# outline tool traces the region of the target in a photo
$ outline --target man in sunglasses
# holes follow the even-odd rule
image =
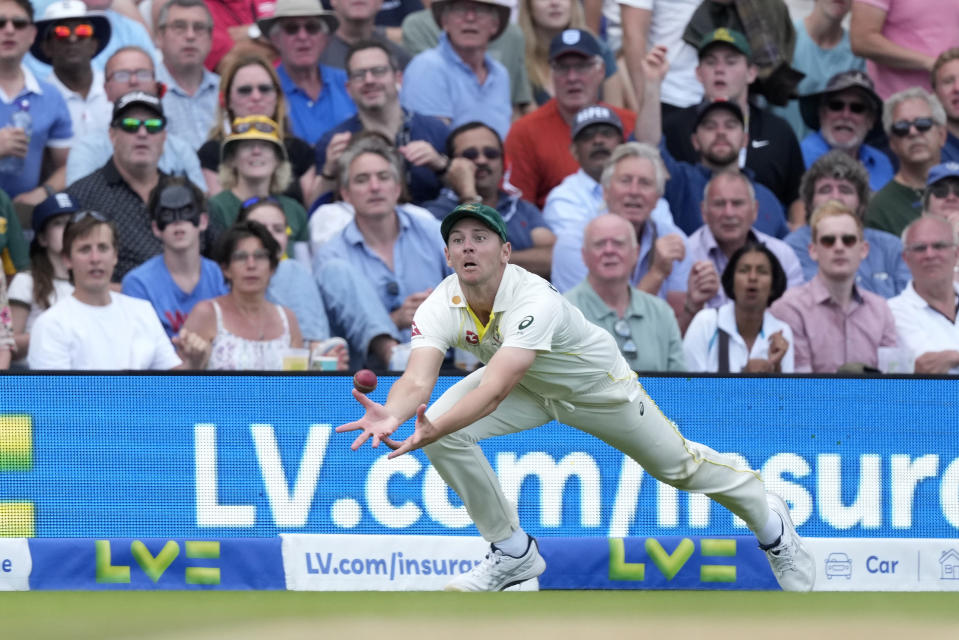
[[[942,152],[942,162],[959,162],[959,46],[948,49],[940,54],[933,66],[931,74],[932,78],[932,88],[943,105],[947,115],[947,140]]]
[[[871,248],[863,235],[863,223],[853,210],[837,201],[828,201],[813,212],[810,223],[812,232],[809,253],[818,264],[818,272],[812,280],[800,286],[788,289],[770,308],[773,315],[789,325],[793,332],[796,373],[836,373],[841,367],[878,368],[878,348],[897,346],[895,323],[886,299],[857,285],[857,270]]]
[[[23,64],[24,58],[33,42],[37,31],[33,23],[33,10],[29,0],[3,0],[0,15],[0,80],[4,90],[0,102],[0,186],[14,201],[28,205],[36,205],[63,187],[65,178],[65,165],[72,135],[72,125],[69,111],[60,93],[52,86],[39,79]]]
[[[257,23],[261,31],[278,51],[281,63],[276,70],[286,99],[292,133],[312,146],[327,131],[356,112],[356,108],[346,89],[347,81],[346,73],[340,69],[321,64],[320,58],[328,43],[330,35],[339,26],[335,12],[325,10],[318,0],[277,0],[273,17],[260,19]]]
[[[494,130],[480,122],[471,122],[460,126],[450,133],[446,145],[447,155],[452,159],[445,177],[449,186],[443,190],[438,198],[422,205],[441,221],[456,205],[465,202],[481,202],[497,210],[506,221],[508,237],[513,247],[512,262],[545,278],[550,276],[553,246],[557,238],[546,225],[538,208],[515,193],[509,193],[501,188],[504,172],[503,143]]]
[[[91,63],[92,59],[106,47],[111,37],[110,23],[102,13],[90,11],[81,0],[62,0],[48,5],[43,19],[36,21],[37,36],[30,51],[37,60],[53,66],[53,72],[46,79],[60,91],[67,104],[73,125],[74,140],[93,132],[100,132],[108,127],[112,105],[104,89],[104,76],[102,70],[96,69]]]
[[[862,163],[869,173],[871,190],[878,191],[893,178],[894,170],[888,157],[879,149],[865,143],[867,136],[877,123],[882,110],[882,103],[875,91],[872,80],[861,70],[849,70],[836,74],[829,79],[823,91],[803,96],[800,101],[800,109],[804,122],[813,131],[800,142],[806,168],[810,167],[818,158],[833,149],[839,149]]]
[[[955,229],[959,232],[959,162],[945,162],[930,169],[925,192],[922,200],[923,212],[943,217],[951,223]]]
[[[915,372],[929,374],[959,374],[959,284],[955,279],[959,258],[959,236],[950,221],[937,215],[925,214],[908,225],[903,235],[904,243],[903,256],[913,277],[905,291],[888,302],[895,319],[901,347],[907,349],[914,360]]]
[[[918,86],[892,95],[886,101],[883,108],[883,127],[889,137],[890,148],[899,160],[899,169],[892,179],[871,198],[866,213],[866,225],[899,236],[909,222],[917,218],[921,212],[921,198],[925,189],[929,171],[932,167],[940,163],[941,151],[946,139],[946,113],[937,97]]]

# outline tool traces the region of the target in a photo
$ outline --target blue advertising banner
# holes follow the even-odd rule
[[[200,540],[275,536],[279,533],[477,535],[459,500],[446,487],[420,451],[388,462],[385,448],[350,451],[353,434],[334,434],[334,426],[356,419],[362,412],[350,395],[350,377],[306,375],[239,376],[154,374],[146,375],[6,375],[0,379],[0,536],[58,538]],[[658,377],[641,379],[651,396],[687,437],[724,452],[734,452],[763,474],[768,486],[789,500],[800,534],[812,537],[955,538],[959,532],[959,399],[955,379]],[[508,495],[518,503],[523,526],[534,536],[646,538],[749,535],[742,523],[703,496],[689,496],[655,481],[630,460],[597,439],[553,422],[540,428],[482,443]],[[383,402],[393,379],[384,376],[372,397]],[[437,395],[457,379],[441,378]],[[397,435],[409,435],[409,423]]]

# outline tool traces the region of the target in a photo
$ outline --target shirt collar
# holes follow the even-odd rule
[[[354,246],[359,245],[365,245],[365,239],[358,227],[354,212],[354,217],[350,224],[345,227],[343,232],[344,240],[349,244]],[[408,230],[412,224],[410,216],[399,207],[395,207],[394,211],[397,216],[399,228],[398,238],[403,235],[404,231]]]
[[[831,300],[831,294],[827,287],[821,274],[818,271],[809,284],[813,299],[816,304],[825,304]],[[858,303],[862,303],[862,297],[857,287],[854,282],[852,290],[852,300]]]
[[[281,63],[276,69],[277,74],[280,80],[281,87],[285,94],[298,93],[305,93],[293,81],[285,70],[285,66]],[[329,85],[328,73],[324,73],[325,69],[324,65],[318,63],[317,67],[319,71],[320,79],[322,87],[320,94],[321,96],[327,93]]]
[[[183,90],[163,63],[157,67],[156,74],[157,80],[163,83],[170,92],[189,98],[195,97],[206,90],[219,88],[219,76],[204,68],[202,78],[196,93],[192,96]]]
[[[467,71],[472,75],[475,76],[474,72],[462,59],[453,48],[449,40],[446,31],[441,33],[438,46],[441,56],[449,63],[455,64]],[[489,55],[488,48],[484,51],[484,63],[489,70],[492,60]]]

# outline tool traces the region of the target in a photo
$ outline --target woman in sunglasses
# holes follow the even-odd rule
[[[730,373],[791,373],[794,369],[793,335],[789,326],[772,315],[767,308],[786,290],[786,275],[775,254],[763,244],[748,240],[743,246],[733,253],[721,277],[722,286],[730,301],[717,308],[702,309],[692,320],[684,338],[684,351],[688,371]]]
[[[194,333],[210,343],[209,359],[204,363],[207,370],[283,370],[283,355],[289,348],[302,348],[303,342],[296,317],[290,309],[269,302],[266,298],[267,289],[280,261],[280,246],[266,227],[257,222],[247,220],[234,225],[223,234],[218,245],[217,258],[230,290],[226,295],[199,302],[193,309],[184,323],[184,330]]]
[[[220,150],[223,140],[233,132],[231,126],[234,119],[254,115],[266,116],[276,122],[292,169],[292,180],[284,189],[284,194],[296,200],[302,205],[309,205],[315,199],[314,184],[317,180],[316,176],[313,150],[305,141],[290,134],[288,129],[286,101],[277,76],[270,63],[257,55],[242,55],[233,60],[222,73],[220,87],[220,104],[214,126],[207,141],[200,148],[198,153],[210,196],[216,195],[223,189],[219,181]]]
[[[221,228],[228,228],[235,222],[241,209],[258,199],[271,198],[277,202],[285,214],[292,243],[303,242],[301,256],[305,259],[308,254],[307,213],[300,202],[282,193],[290,181],[291,168],[276,122],[264,116],[247,116],[233,121],[230,134],[222,143],[219,179],[223,190],[209,200],[209,212],[212,221]]]

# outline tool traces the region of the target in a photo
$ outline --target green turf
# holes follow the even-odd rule
[[[14,640],[21,638],[36,640],[71,638],[78,640],[114,637],[137,637],[136,628],[157,632],[209,628],[282,620],[317,621],[352,618],[375,610],[395,621],[490,616],[506,619],[638,619],[660,618],[720,620],[739,617],[801,619],[808,621],[846,619],[855,615],[869,620],[946,622],[955,620],[959,595],[950,593],[835,593],[791,594],[776,592],[733,592],[553,591],[534,593],[476,594],[412,593],[223,592],[21,592],[0,594],[0,638]]]

